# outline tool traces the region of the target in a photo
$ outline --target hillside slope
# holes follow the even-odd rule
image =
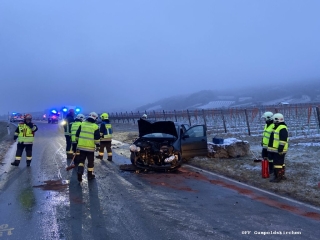
[[[282,102],[291,104],[320,102],[320,81],[306,81],[302,82],[289,84],[279,84],[276,86],[266,87],[260,86],[238,89],[233,89],[231,88],[223,90],[204,90],[187,95],[176,96],[158,100],[158,101],[141,106],[136,109],[138,111],[180,110],[189,109],[197,109],[195,108],[204,109],[230,107],[236,107],[260,105],[276,105]]]

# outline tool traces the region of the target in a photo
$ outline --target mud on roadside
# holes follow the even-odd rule
[[[223,175],[241,182],[288,197],[320,207],[320,154],[320,136],[292,138],[290,141],[289,151],[285,159],[286,169],[286,175],[287,179],[278,183],[270,183],[268,179],[261,178],[261,163],[252,161],[257,157],[260,158],[260,153],[261,149],[260,144],[261,138],[258,136],[251,136],[242,137],[241,139],[249,142],[253,154],[245,157],[225,159],[202,157],[196,157],[188,161],[188,164]],[[113,139],[129,144],[133,142],[134,139],[138,137],[137,125],[121,123],[117,123],[113,125],[114,130]],[[128,157],[130,153],[128,147],[124,146],[125,147],[115,150],[122,155]],[[240,137],[231,135],[227,137]],[[208,139],[213,138],[209,134]]]

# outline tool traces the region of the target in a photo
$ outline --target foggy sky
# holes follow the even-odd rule
[[[44,1],[24,0],[1,0],[0,8],[0,115],[9,111],[35,111],[61,105],[79,105],[87,112],[94,111],[132,110],[137,107],[166,97],[209,89],[246,86],[271,83],[320,79],[320,1],[288,1],[204,0],[122,0],[76,1],[48,0]]]

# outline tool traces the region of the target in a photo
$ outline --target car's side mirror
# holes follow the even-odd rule
[[[190,137],[187,133],[185,136],[184,134],[182,138],[185,139]]]

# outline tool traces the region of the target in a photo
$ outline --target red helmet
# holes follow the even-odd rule
[[[24,119],[32,119],[32,115],[30,114],[25,114],[24,117]]]

